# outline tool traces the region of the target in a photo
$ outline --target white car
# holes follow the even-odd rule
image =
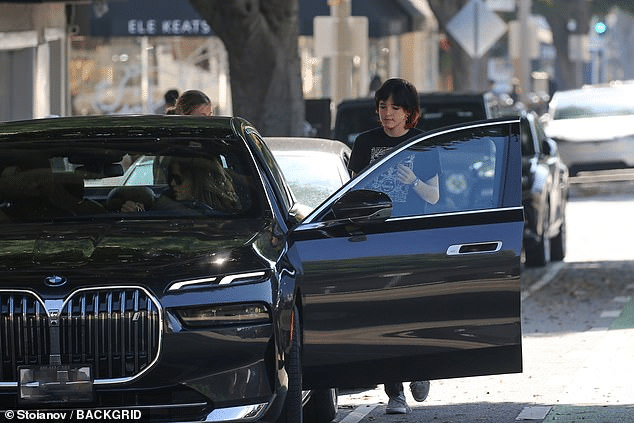
[[[294,195],[300,203],[313,209],[327,198],[350,179],[347,165],[350,157],[351,149],[341,141],[319,138],[289,137],[265,137],[265,142],[272,152],[282,171]]]
[[[562,160],[570,169],[571,176],[582,170],[591,170],[630,167],[634,166],[634,83],[605,86],[590,86],[579,89],[555,92],[549,106],[549,111],[544,120],[546,134],[557,142]]]

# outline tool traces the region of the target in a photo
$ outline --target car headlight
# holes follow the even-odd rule
[[[195,327],[242,324],[260,324],[270,322],[270,316],[266,306],[259,304],[238,304],[236,305],[212,305],[193,308],[179,309],[175,311],[185,326]]]
[[[266,279],[269,274],[265,271],[254,271],[256,272],[251,272],[235,274],[231,274],[217,277],[211,277],[195,279],[179,281],[174,282],[169,286],[168,291],[178,291],[188,289],[206,288],[217,285],[225,285],[233,283],[242,283],[257,282]]]

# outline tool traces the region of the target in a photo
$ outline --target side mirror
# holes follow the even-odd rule
[[[332,213],[336,219],[349,219],[360,220],[369,219],[385,219],[390,217],[392,213],[392,202],[389,196],[385,193],[371,190],[358,190],[348,192],[332,205]]]

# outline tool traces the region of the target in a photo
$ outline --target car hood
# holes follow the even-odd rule
[[[177,280],[206,277],[268,268],[267,252],[273,257],[274,253],[265,247],[275,244],[271,237],[270,222],[265,219],[239,219],[231,221],[197,223],[192,221],[166,222],[120,222],[109,224],[69,225],[41,226],[21,225],[4,229],[0,241],[0,289],[14,288],[34,288],[45,296],[48,289],[43,282],[53,276],[68,282],[65,289],[99,285],[141,285],[152,288],[156,292],[163,292],[167,284]]]
[[[549,121],[545,129],[547,135],[557,140],[574,141],[604,141],[634,135],[634,115],[593,117],[569,119],[553,120]]]

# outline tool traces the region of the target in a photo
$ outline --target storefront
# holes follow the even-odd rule
[[[137,0],[133,1],[112,1],[99,8],[94,5],[78,5],[75,20],[78,30],[71,38],[69,81],[74,115],[126,113],[152,113],[161,109],[165,92],[175,88],[180,92],[189,89],[199,89],[208,94],[214,101],[214,113],[219,114],[231,114],[231,105],[226,54],[221,41],[213,35],[212,29],[193,9],[187,0]]]
[[[0,1],[0,99],[0,121],[27,119],[66,114],[68,105],[67,86],[67,44],[65,3],[52,1],[45,3],[24,0],[19,2],[11,1]]]
[[[216,101],[216,113],[231,114],[231,104],[227,55],[222,42],[213,35],[213,30],[196,12],[187,0],[137,0],[133,1],[111,1],[104,10],[91,6],[77,6],[77,21],[80,29],[71,39],[70,81],[74,114],[150,112],[162,104],[163,93],[169,89],[202,89]],[[403,76],[415,82],[420,90],[434,90],[436,82],[436,26],[431,14],[419,4],[426,4],[425,0],[352,0],[352,15],[368,18],[367,57],[352,58],[350,65],[356,69],[355,89],[350,96],[366,96],[369,92],[369,82],[375,74],[383,79],[392,76]],[[305,99],[330,98],[330,86],[327,76],[328,58],[315,54],[313,21],[316,16],[329,16],[330,10],[326,0],[299,0],[299,21],[300,31],[299,50],[302,61],[302,78]]]
[[[215,113],[228,114],[232,113],[227,56],[223,43],[213,35],[213,29],[196,12],[187,0],[121,0],[99,1],[0,1],[0,93],[5,100],[0,105],[0,121],[55,115],[72,115],[126,113],[150,113],[162,106],[164,93],[170,89],[201,89],[215,100]],[[373,76],[384,78],[398,75],[412,80],[420,90],[435,90],[437,30],[434,20],[425,8],[426,0],[351,0],[352,15],[367,17],[368,31],[364,57],[353,57],[350,64],[355,70],[354,90],[349,96],[364,96],[369,94],[369,83]],[[328,58],[315,53],[313,23],[316,16],[329,16],[330,10],[326,0],[299,0],[300,51],[304,94],[307,99],[329,98],[331,88],[328,79]]]
[[[390,77],[398,76],[411,80],[420,91],[435,91],[438,87],[438,25],[426,0],[350,0],[349,17],[367,17],[367,34],[365,38],[356,37],[358,43],[366,43],[356,50],[361,54],[352,53],[350,60],[352,87],[350,97],[362,97],[372,93],[370,85],[373,79],[385,80]],[[330,59],[327,54],[320,53],[321,48],[316,48],[315,41],[320,38],[314,23],[316,17],[322,17],[331,15],[331,8],[326,0],[299,0],[300,53],[302,54],[304,90],[306,96],[327,96],[330,85],[327,69]]]

